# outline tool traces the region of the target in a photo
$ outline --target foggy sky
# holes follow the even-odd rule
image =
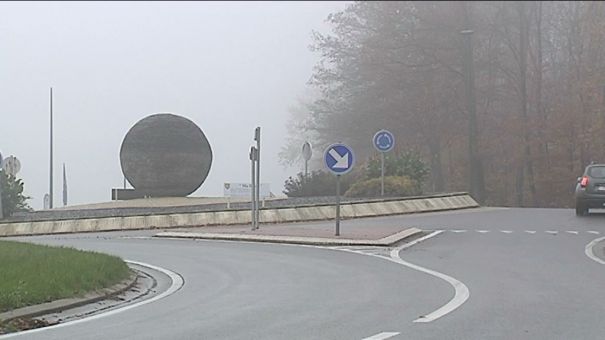
[[[122,140],[129,128],[145,116],[160,112],[170,112],[190,118],[204,131],[213,149],[214,161],[207,182],[191,196],[223,196],[223,182],[249,182],[249,149],[253,142],[253,128],[259,124],[263,128],[262,181],[270,183],[273,192],[281,194],[284,180],[300,169],[285,169],[279,165],[277,155],[286,136],[287,110],[303,92],[318,56],[308,50],[312,30],[326,31],[326,15],[345,7],[343,2],[259,2],[207,2],[59,3],[0,3],[0,103],[0,151],[5,156],[14,155],[22,161],[20,176],[24,180],[26,194],[34,197],[29,203],[36,209],[42,208],[43,195],[48,191],[49,158],[48,153],[48,91],[52,85],[54,93],[55,133],[54,206],[61,206],[62,178],[62,162],[67,167],[70,204],[110,201],[110,188],[122,186],[123,178],[119,161],[119,151]]]

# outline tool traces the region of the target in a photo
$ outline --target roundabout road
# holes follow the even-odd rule
[[[486,209],[346,221],[343,226],[361,223],[368,226],[395,223],[443,232],[412,247],[394,253],[403,261],[446,274],[465,284],[471,297],[445,315],[430,322],[413,322],[420,317],[437,310],[454,297],[453,285],[439,278],[378,257],[389,258],[389,250],[352,248],[339,250],[284,245],[143,238],[151,231],[29,237],[22,240],[102,251],[133,260],[153,264],[179,273],[186,280],[183,288],[169,297],[122,313],[43,332],[14,337],[18,339],[344,339],[384,338],[401,339],[567,339],[602,338],[605,333],[605,313],[604,298],[605,266],[585,255],[586,247],[592,240],[605,236],[605,214],[576,219],[571,210],[555,209]],[[593,249],[596,256],[603,256],[603,244],[596,242]],[[354,254],[350,250],[371,255]]]

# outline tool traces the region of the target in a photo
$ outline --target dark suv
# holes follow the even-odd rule
[[[592,164],[587,166],[582,177],[578,178],[575,192],[576,206],[576,215],[581,216],[588,214],[590,208],[605,208],[605,164]]]

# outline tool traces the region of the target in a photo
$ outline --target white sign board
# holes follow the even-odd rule
[[[237,197],[250,198],[252,194],[251,191],[253,186],[249,183],[224,183],[224,197]],[[260,189],[260,198],[262,199],[267,198],[272,196],[270,189],[270,183],[262,183]]]
[[[46,210],[50,209],[50,197],[48,193],[44,195],[43,203],[44,205],[44,209]]]
[[[19,172],[21,168],[21,164],[19,160],[15,157],[13,156],[8,156],[2,163],[2,167],[4,171],[8,174],[12,176],[14,176]]]

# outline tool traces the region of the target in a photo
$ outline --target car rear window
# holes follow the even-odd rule
[[[605,166],[600,166],[596,167],[592,167],[590,168],[588,173],[590,177],[597,178],[605,178]]]

